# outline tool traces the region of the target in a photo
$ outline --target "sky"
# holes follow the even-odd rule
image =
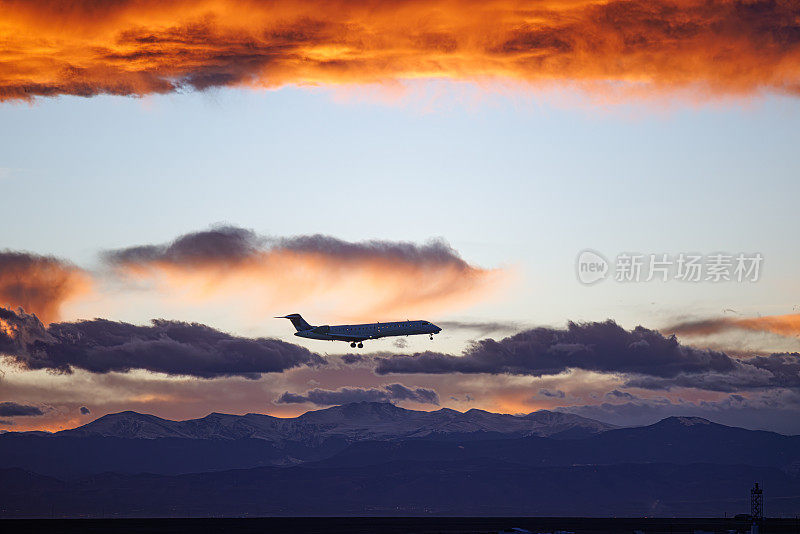
[[[0,142],[0,238],[0,430],[67,429],[111,412],[129,409],[182,420],[215,412],[294,415],[338,401],[384,399],[412,409],[476,408],[512,414],[557,408],[621,425],[647,424],[670,415],[697,415],[728,424],[800,434],[798,252],[795,242],[800,104],[800,6],[795,2],[459,2],[275,3],[271,12],[258,2],[112,2],[0,2]],[[355,357],[347,345],[298,339],[289,323],[272,318],[297,311],[313,324],[425,319],[444,327],[432,342],[424,336],[367,342]],[[586,285],[576,260],[587,249],[606,260],[605,278]],[[699,281],[679,280],[678,257],[700,257],[705,269]],[[651,254],[669,261],[667,280],[646,280]],[[728,258],[727,280],[714,281],[708,270],[715,254]],[[642,261],[641,277],[621,281],[626,254]],[[759,267],[735,278],[737,255]]]

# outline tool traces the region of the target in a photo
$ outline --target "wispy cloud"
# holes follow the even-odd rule
[[[504,333],[511,333],[519,331],[524,328],[520,323],[512,322],[490,321],[437,321],[436,324],[446,330],[457,330],[471,332],[480,336],[486,336],[491,334]]]
[[[781,315],[754,317],[720,317],[683,321],[669,326],[663,329],[666,332],[689,336],[704,336],[737,330],[757,332],[766,332],[783,336],[790,336],[795,337],[800,336],[800,314],[785,314]]]

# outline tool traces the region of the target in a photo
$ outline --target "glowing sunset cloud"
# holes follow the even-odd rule
[[[91,0],[0,0],[0,100],[27,100],[37,96],[114,94],[138,95],[225,86],[277,87],[289,84],[360,84],[431,78],[462,80],[510,80],[535,83],[575,82],[595,91],[693,89],[702,93],[750,95],[762,90],[793,94],[800,92],[800,3],[796,0],[770,1],[694,0],[551,0],[539,1],[487,0],[366,0],[187,1],[125,0],[102,2]]]
[[[423,245],[402,242],[370,241],[351,243],[327,236],[317,235],[277,239],[261,237],[251,231],[233,227],[220,227],[207,231],[187,234],[166,245],[151,245],[127,248],[106,253],[106,259],[116,272],[139,282],[151,282],[168,297],[196,302],[235,302],[238,308],[247,307],[260,314],[307,311],[311,321],[314,313],[326,314],[324,319],[376,320],[395,315],[436,313],[464,307],[487,297],[504,279],[503,271],[483,269],[469,264],[443,241],[433,241]]]
[[[745,330],[759,332],[767,332],[784,336],[800,336],[800,314],[786,314],[781,315],[757,317],[753,318],[733,318],[727,317],[684,322],[669,327],[666,331],[687,335],[709,335],[732,330]]]
[[[787,314],[785,315],[760,317],[756,318],[748,318],[735,320],[735,325],[740,328],[759,331],[765,331],[785,336],[800,336],[800,314]]]
[[[45,324],[58,319],[61,305],[69,299],[85,293],[90,289],[91,283],[90,277],[82,270],[64,261],[53,257],[43,256],[22,252],[0,251],[0,305],[14,308],[21,307],[28,312],[36,314]]]

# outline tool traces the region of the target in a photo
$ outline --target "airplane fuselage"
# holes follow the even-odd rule
[[[425,334],[435,334],[440,332],[440,328],[426,321],[402,321],[400,322],[374,323],[347,325],[319,326],[309,330],[295,332],[296,336],[305,338],[325,340],[358,341],[394,336],[401,336]]]
[[[300,337],[320,340],[343,341],[359,345],[365,340],[396,336],[423,335],[428,335],[432,336],[440,332],[441,328],[428,321],[420,320],[411,321],[385,322],[345,325],[335,325],[313,326],[304,321],[298,313],[282,317],[291,320],[297,330],[294,335]]]

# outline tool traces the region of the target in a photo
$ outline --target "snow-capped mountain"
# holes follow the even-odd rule
[[[446,408],[430,412],[404,409],[389,403],[359,402],[309,412],[294,418],[280,418],[259,414],[236,415],[213,413],[203,418],[181,421],[174,421],[130,411],[106,415],[75,429],[58,432],[60,436],[97,436],[135,439],[178,438],[203,439],[232,439],[253,438],[276,442],[317,443],[324,439],[336,437],[351,441],[370,439],[384,440],[481,433],[494,433],[502,435],[560,437],[587,436],[615,428],[611,425],[575,415],[541,410],[524,416],[493,413],[477,409],[461,412]]]

